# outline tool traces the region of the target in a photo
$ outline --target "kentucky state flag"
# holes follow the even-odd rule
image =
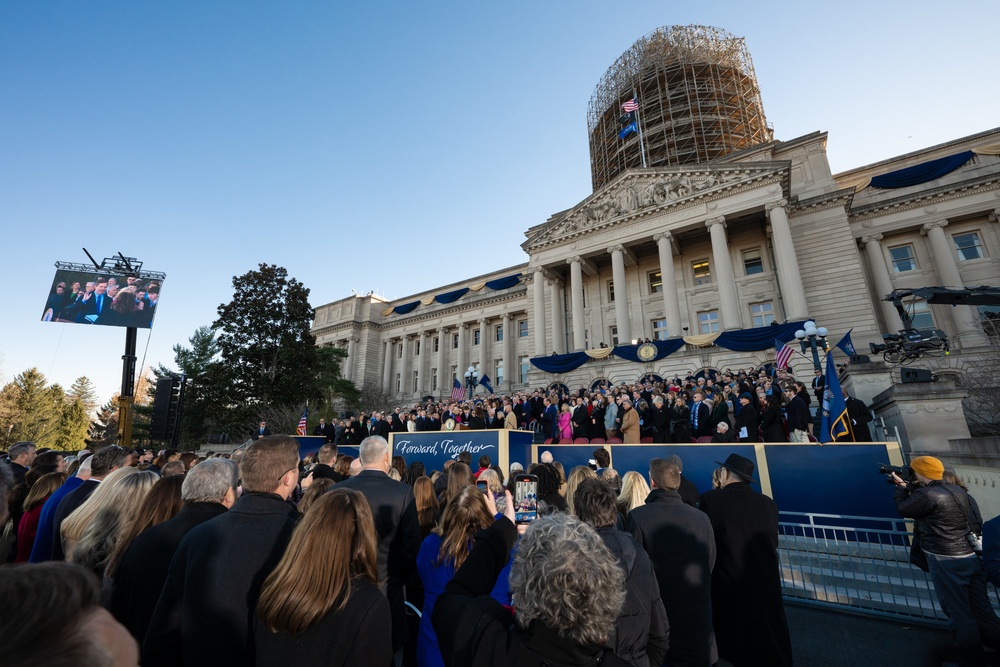
[[[491,395],[494,394],[494,390],[492,386],[491,381],[488,375],[483,374],[479,380],[479,384],[486,388]]]
[[[833,360],[832,353],[828,352],[826,356],[826,366],[825,383],[822,404],[822,419],[819,439],[821,443],[837,442],[840,438],[849,441],[852,437],[846,404],[840,385],[835,364]]]

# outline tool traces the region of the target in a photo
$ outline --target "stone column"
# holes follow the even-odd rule
[[[739,329],[742,325],[733,268],[726,232],[725,216],[720,216],[706,220],[706,226],[709,228],[713,252],[714,271],[719,292],[722,330]]]
[[[429,388],[427,380],[429,376],[429,350],[427,349],[428,335],[427,331],[421,331],[418,338],[419,342],[418,381],[418,390],[422,396]]]
[[[667,333],[671,336],[677,336],[681,331],[681,316],[678,291],[675,279],[675,270],[671,240],[671,232],[662,232],[653,236],[653,240],[657,243],[661,270],[661,276],[665,318],[667,322]]]
[[[387,339],[384,344],[383,384],[383,390],[387,393],[393,393],[391,390],[391,376],[392,364],[393,344],[391,339]]]
[[[490,355],[492,339],[489,328],[489,321],[486,317],[478,320],[480,328],[480,345],[479,368],[480,378],[485,374],[490,376],[491,383],[496,381],[493,371],[490,366]]]
[[[400,393],[404,396],[411,394],[410,372],[412,352],[412,341],[410,335],[404,335],[401,340],[402,350],[402,355],[400,361]]]
[[[450,348],[450,342],[446,327],[440,327],[437,331],[439,343],[438,352],[438,384],[437,391],[443,391],[450,392],[450,383],[446,381],[449,377],[450,367],[448,363],[448,356],[446,351]]]
[[[533,320],[530,324],[533,330],[534,338],[534,356],[543,356],[547,353],[545,341],[545,303],[543,270],[540,267],[535,269],[532,284],[533,312]]]
[[[516,360],[514,352],[514,344],[516,333],[513,328],[517,324],[511,313],[504,313],[502,321],[504,334],[502,358],[503,362],[504,378],[504,384],[505,390],[510,391],[514,381],[515,375],[514,370],[516,366]]]
[[[575,351],[583,350],[586,346],[585,329],[583,287],[582,261],[580,256],[575,256],[565,261],[570,265],[571,309],[573,332],[573,346]]]
[[[457,373],[459,381],[464,384],[464,374],[468,366],[467,345],[467,333],[468,325],[463,323],[458,326],[458,332],[459,336],[458,343],[457,368]]]
[[[347,348],[348,352],[344,377],[349,381],[354,381],[355,364],[358,338],[351,332],[348,342]]]
[[[791,320],[799,320],[808,317],[808,309],[801,274],[791,233],[786,210],[787,200],[783,199],[765,205],[765,209],[770,220],[777,267],[778,279],[783,300],[785,318]]]
[[[619,345],[630,345],[632,339],[631,332],[627,282],[624,261],[624,246],[620,244],[607,248],[608,253],[612,255],[612,267],[615,295],[615,314]]]
[[[551,312],[553,342],[551,352],[558,354],[562,354],[566,352],[565,345],[564,314],[560,306],[561,298],[560,299],[561,283],[558,279],[550,279],[545,281],[549,289],[549,297]]]
[[[939,277],[944,287],[959,288],[964,287],[958,268],[951,242],[945,233],[943,228],[948,225],[947,220],[923,224],[922,233],[929,239]],[[963,347],[974,347],[989,345],[985,335],[977,325],[979,318],[976,308],[966,305],[957,305],[950,309],[954,324],[954,329]]]
[[[864,246],[876,293],[875,297],[878,302],[883,322],[884,332],[897,331],[901,325],[898,315],[894,307],[890,302],[881,300],[886,295],[890,293],[893,289],[884,254],[880,242],[883,237],[883,234],[874,234],[862,238],[861,241]]]

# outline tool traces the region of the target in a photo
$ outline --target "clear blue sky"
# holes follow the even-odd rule
[[[0,4],[0,225],[5,253],[0,270],[9,289],[0,323],[0,379],[7,381],[31,365],[65,386],[84,373],[95,380],[104,401],[119,387],[124,330],[39,322],[56,260],[84,262],[83,246],[100,259],[120,251],[168,274],[145,363],[173,363],[172,346],[215,318],[217,306],[231,298],[231,278],[264,262],[282,265],[312,290],[313,306],[373,289],[395,298],[525,261],[523,231],[590,194],[586,106],[602,74],[636,39],[660,26],[691,23],[721,27],[747,40],[776,138],[788,140],[816,130],[829,131],[829,158],[839,171],[999,126],[996,45],[990,29],[1000,23],[1000,2],[800,2],[467,2],[79,1],[9,0]],[[147,332],[139,332],[139,361],[147,348]]]

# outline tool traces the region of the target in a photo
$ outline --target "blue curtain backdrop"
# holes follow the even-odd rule
[[[871,178],[870,186],[878,188],[901,188],[921,184],[934,180],[960,168],[975,155],[971,150],[958,154],[934,160]]]
[[[448,304],[457,300],[466,294],[469,290],[469,288],[460,288],[460,289],[449,292],[436,295],[434,299],[436,303],[444,304]]]
[[[520,282],[521,274],[514,274],[516,275],[496,279],[485,283],[485,287],[495,291],[509,288],[515,286]]]
[[[781,325],[729,331],[721,333],[713,343],[717,346],[736,351],[759,351],[773,348],[775,338],[787,342],[794,339],[795,331],[803,328],[804,322],[800,321]]]
[[[544,372],[556,374],[564,373],[572,371],[582,366],[590,359],[584,351],[567,354],[533,358],[529,361],[535,366]]]
[[[652,361],[658,360],[664,358],[677,351],[685,344],[682,338],[674,338],[676,339],[658,340],[652,343],[658,350],[657,354]],[[638,345],[618,345],[613,350],[613,354],[618,357],[633,362],[641,362],[637,355]]]

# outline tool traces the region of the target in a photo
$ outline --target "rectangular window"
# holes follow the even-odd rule
[[[479,345],[481,341],[481,330],[476,328],[473,332],[473,345]]]
[[[399,373],[395,374],[396,393],[400,393],[402,389],[401,384],[401,378]]]
[[[403,349],[404,343],[400,343],[397,347],[397,358],[402,358],[403,354]]]
[[[581,287],[581,291],[582,301],[583,307],[586,307],[587,303],[587,298],[586,287]]]
[[[438,372],[437,368],[431,368],[431,390],[435,392],[438,388]]]
[[[451,374],[453,381],[459,379],[458,376],[458,369],[457,365],[452,365],[451,368]]]
[[[745,272],[746,276],[763,273],[764,269],[763,267],[762,256],[760,248],[756,248],[749,250],[744,250],[742,254]]]
[[[751,304],[750,308],[752,320],[752,327],[760,327],[769,325],[775,320],[773,312],[773,302],[762,302],[764,303]]]
[[[662,275],[660,271],[648,273],[649,290],[650,294],[661,293],[663,288],[662,285]]]
[[[709,261],[706,259],[697,261],[692,264],[693,273],[695,285],[710,284],[712,280]]]
[[[458,349],[459,347],[459,343],[460,337],[458,333],[454,333],[453,336],[453,346],[452,344],[453,349]]]
[[[713,310],[709,311],[703,311],[697,313],[699,324],[699,332],[702,334],[714,333],[720,331],[720,326],[718,310]]]
[[[503,361],[498,359],[495,363],[495,383],[498,387],[502,383],[504,378],[503,367]]]
[[[618,346],[618,329],[616,325],[610,327],[609,332],[612,346]]]
[[[984,254],[977,231],[964,234],[957,234],[953,236],[954,243],[960,260],[965,261],[973,260],[983,258]]]
[[[416,392],[418,389],[419,374],[416,370],[412,374],[411,392]]]
[[[913,246],[909,244],[889,249],[894,272],[903,272],[912,271],[917,268],[914,253]]]
[[[655,340],[666,340],[668,336],[666,319],[656,319],[651,321],[651,325],[653,334],[652,338]]]
[[[989,337],[995,341],[1000,335],[1000,306],[979,306],[977,309],[984,331]]]
[[[504,333],[502,324],[496,325],[495,330],[495,342],[502,342],[503,340]]]
[[[415,341],[415,356],[419,356],[421,352],[421,346],[420,341],[419,339]]]
[[[518,320],[518,337],[522,338],[526,338],[528,335],[528,320]]]
[[[440,347],[440,338],[436,336],[437,337],[433,337],[432,348],[435,353],[439,351]]]
[[[519,359],[520,373],[520,383],[525,385],[528,381],[528,375],[530,366],[529,362],[528,357],[522,357]]]
[[[926,301],[922,300],[917,300],[912,303],[912,324],[914,328],[918,329],[935,328],[934,318]]]
[[[612,304],[615,300],[615,295],[614,282],[609,280],[607,289],[608,295],[608,302]]]

